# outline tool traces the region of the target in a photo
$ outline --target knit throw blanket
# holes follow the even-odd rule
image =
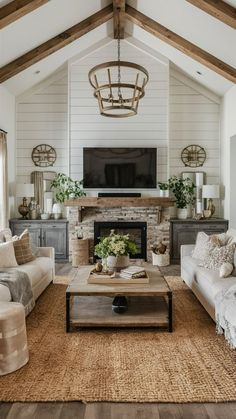
[[[31,286],[29,278],[27,274],[21,271],[16,270],[0,269],[0,284],[4,285],[8,287],[11,295],[12,301],[21,303],[24,305],[26,317],[33,308],[35,304],[35,300],[34,300]]]
[[[226,339],[232,348],[236,348],[236,283],[227,290],[222,291],[218,293],[215,300],[216,320],[216,329],[218,334],[224,334]]]

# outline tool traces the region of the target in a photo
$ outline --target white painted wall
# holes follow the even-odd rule
[[[4,130],[8,133],[7,135],[8,157],[8,170],[9,192],[10,197],[9,202],[10,216],[12,216],[14,212],[14,198],[15,197],[11,196],[14,189],[15,175],[15,120],[16,116],[15,111],[15,96],[8,91],[3,85],[0,85],[0,128]]]
[[[232,165],[235,166],[236,156],[236,151],[232,142],[236,140],[233,138],[236,134],[236,118],[235,114],[236,104],[236,84],[224,95],[222,103],[221,114],[221,160],[222,182],[222,188],[225,194],[225,198],[223,204],[224,210],[224,214],[225,218],[229,219],[230,225],[232,228],[236,228],[236,221],[235,217],[236,209],[236,203],[235,196],[232,202],[232,198],[233,198],[231,189],[235,182],[235,173],[233,169]],[[231,150],[230,144],[231,144],[232,148]],[[231,151],[233,153],[231,157],[231,155]]]
[[[68,173],[68,129],[67,125],[68,103],[68,88],[67,71],[65,70],[56,75],[53,75],[48,79],[32,90],[28,91],[24,97],[18,99],[17,108],[17,121],[16,126],[17,130],[16,149],[16,166],[17,182],[22,183],[30,181],[30,174],[34,171],[52,171]],[[57,153],[57,159],[53,166],[42,168],[35,166],[31,158],[32,148],[40,144],[47,144],[55,148]]]
[[[70,173],[72,177],[79,180],[83,178],[83,147],[157,147],[157,177],[160,181],[166,179],[167,173],[168,116],[169,76],[168,62],[163,57],[163,62],[159,61],[124,40],[121,45],[121,59],[138,63],[146,68],[149,72],[150,80],[147,85],[145,97],[140,102],[138,115],[120,119],[108,118],[100,115],[97,101],[93,95],[93,89],[88,80],[88,72],[94,66],[102,62],[116,59],[116,40],[112,43],[71,64],[69,68],[69,81],[70,137],[71,162]],[[145,194],[156,194],[156,190],[145,191],[139,190]],[[89,194],[97,194],[97,190],[89,190]]]

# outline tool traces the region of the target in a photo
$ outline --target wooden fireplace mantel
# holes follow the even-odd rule
[[[82,197],[80,198],[65,200],[64,205],[67,206],[90,207],[127,207],[125,206],[132,207],[143,207],[156,206],[167,207],[174,206],[175,200],[174,198],[158,197]]]
[[[65,206],[74,207],[78,207],[80,212],[79,214],[80,222],[82,219],[82,208],[91,207],[123,207],[148,207],[152,206],[161,207],[170,207],[174,206],[175,200],[174,198],[160,197],[82,197],[80,198],[65,200],[64,204]]]

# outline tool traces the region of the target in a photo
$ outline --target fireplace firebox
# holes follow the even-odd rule
[[[94,247],[99,241],[99,237],[109,236],[111,231],[114,230],[116,234],[129,234],[131,240],[135,242],[137,246],[137,253],[131,256],[132,259],[142,259],[147,260],[147,222],[126,222],[120,221],[116,222],[110,221],[112,222],[105,222],[94,222]]]

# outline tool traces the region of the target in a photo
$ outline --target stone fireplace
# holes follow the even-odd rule
[[[137,259],[142,259],[147,260],[147,222],[140,222],[112,221],[106,222],[108,221],[95,221],[94,224],[94,247],[99,241],[99,237],[109,236],[112,229],[117,234],[129,234],[130,239],[136,243],[137,247],[137,253],[130,258]]]
[[[109,223],[122,222],[132,225],[132,223],[146,223],[146,257],[149,263],[152,259],[150,246],[160,240],[164,241],[164,243],[169,247],[169,208],[162,208],[162,212],[159,207],[155,206],[143,207],[132,206],[118,207],[89,207],[85,208],[81,222],[79,219],[80,208],[71,205],[68,209],[69,229],[72,234],[75,230],[75,226],[79,225],[82,230],[83,237],[89,239],[90,247],[90,260],[93,264],[94,248],[94,225],[98,222],[102,223],[109,222]],[[145,259],[145,254],[143,258]]]

